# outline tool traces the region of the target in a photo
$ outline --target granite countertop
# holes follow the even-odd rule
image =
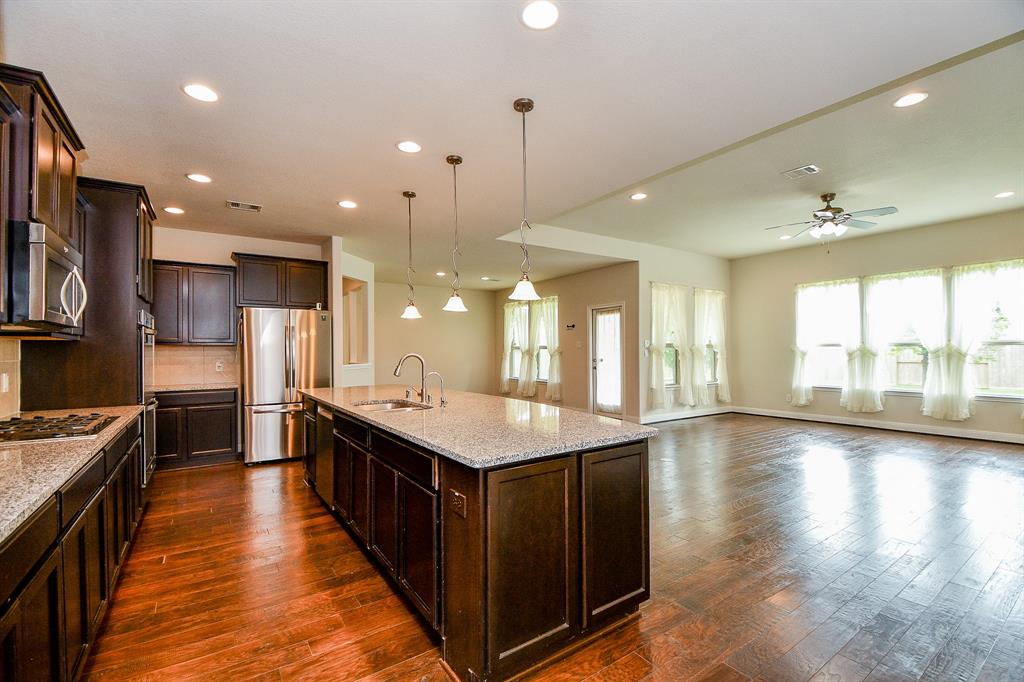
[[[430,409],[408,412],[368,412],[352,404],[359,401],[404,398],[404,385],[383,386],[309,389],[301,392],[320,402],[473,468],[485,468],[527,461],[569,452],[643,440],[658,435],[657,429],[573,409],[497,396],[447,390],[448,404],[442,409],[437,403]]]
[[[159,385],[151,386],[150,390],[157,393],[167,392],[190,391],[218,390],[235,389],[239,388],[239,382],[222,382],[220,383],[190,384],[166,385]]]
[[[0,539],[0,543],[6,540],[20,525],[49,499],[86,464],[118,435],[144,409],[142,405],[56,410],[22,413],[23,419],[37,415],[50,416],[66,415],[70,412],[96,412],[119,417],[95,438],[74,440],[55,440],[24,444],[0,445]]]

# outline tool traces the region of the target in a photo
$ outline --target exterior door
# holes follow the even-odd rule
[[[623,412],[622,406],[623,388],[623,363],[622,325],[623,309],[621,305],[593,308],[591,312],[590,334],[591,356],[591,410],[598,414],[621,417]]]

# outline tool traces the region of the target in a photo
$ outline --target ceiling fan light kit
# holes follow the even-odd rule
[[[826,205],[822,208],[812,212],[812,220],[773,226],[764,229],[771,230],[788,227],[803,227],[800,231],[791,235],[783,235],[780,239],[790,239],[806,233],[816,240],[825,237],[839,237],[845,234],[850,227],[861,229],[869,229],[878,223],[858,219],[862,217],[868,217],[890,215],[898,212],[898,208],[890,206],[851,212],[847,212],[843,207],[831,206],[836,197],[835,193],[825,193],[819,196]]]

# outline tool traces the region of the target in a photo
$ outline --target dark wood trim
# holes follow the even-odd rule
[[[54,91],[43,72],[4,63],[0,65],[0,79],[22,85],[30,86],[36,89],[43,98],[48,108],[53,112],[59,123],[74,144],[77,152],[82,150],[86,147],[72,125],[69,117],[57,98]]]

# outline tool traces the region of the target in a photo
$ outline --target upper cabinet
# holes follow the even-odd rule
[[[164,262],[156,262],[153,267],[154,291],[152,310],[156,323],[156,343],[206,345],[232,345],[236,343],[235,269],[231,267]]]
[[[81,250],[81,237],[75,233],[75,201],[80,155],[84,146],[44,75],[40,72],[9,65],[0,65],[0,79],[22,113],[10,121],[10,168],[11,220],[44,223],[76,250]]]
[[[288,259],[236,253],[232,255],[237,264],[237,305],[245,307],[315,308],[319,305],[323,309],[327,308],[328,275],[326,262],[312,260]]]
[[[139,197],[137,213],[138,222],[137,229],[137,291],[138,297],[148,303],[152,303],[154,286],[153,281],[153,225],[155,218],[153,208],[144,192]]]

